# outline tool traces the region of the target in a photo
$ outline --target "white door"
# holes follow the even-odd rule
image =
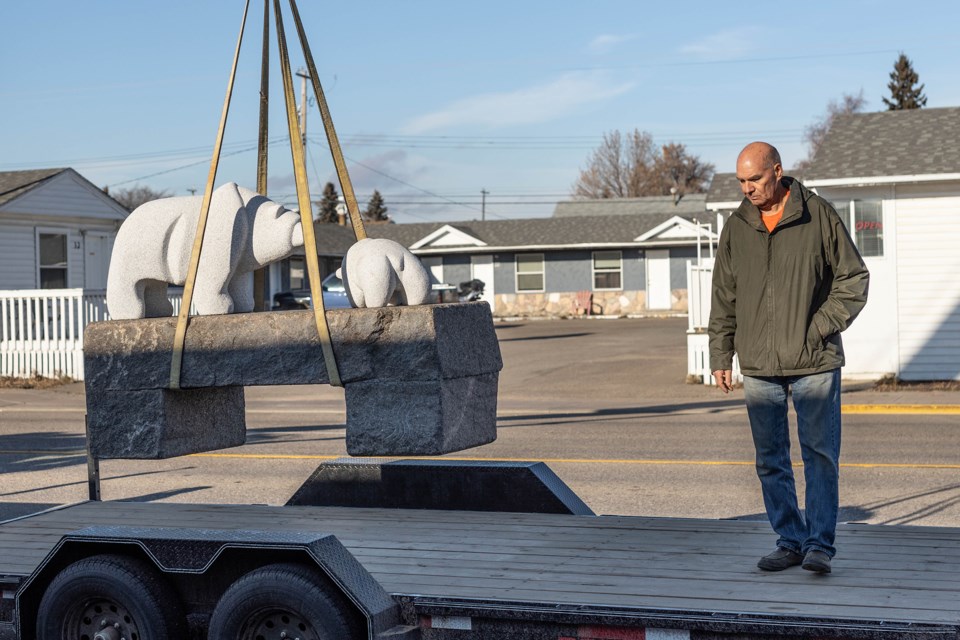
[[[87,232],[84,237],[85,254],[84,259],[84,287],[88,289],[106,289],[109,264],[112,247],[113,235]]]
[[[672,292],[670,284],[670,267],[669,250],[646,250],[646,277],[647,309],[670,309],[672,305]]]
[[[481,298],[489,303],[492,311],[495,311],[494,270],[494,264],[492,255],[471,256],[471,278],[481,280],[484,284],[484,292]]]

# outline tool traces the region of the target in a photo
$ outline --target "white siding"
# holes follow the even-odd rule
[[[869,292],[867,304],[851,327],[843,333],[842,338],[846,360],[843,377],[853,379],[877,379],[889,374],[899,375],[899,354],[898,345],[899,335],[897,301],[896,206],[894,188],[888,186],[851,189],[821,189],[819,194],[832,202],[878,198],[883,200],[883,225],[884,251],[882,256],[863,257],[870,274]]]
[[[0,227],[0,290],[23,289],[32,289],[36,287],[35,231],[33,227]]]
[[[91,219],[92,223],[96,221],[122,221],[125,217],[120,207],[72,172],[66,171],[48,182],[5,204],[0,210],[5,213],[13,213],[61,217],[80,217]]]
[[[960,380],[960,250],[960,197],[944,195],[942,190],[924,191],[919,188],[898,187],[896,204],[898,272],[900,377],[907,380],[941,379]]]

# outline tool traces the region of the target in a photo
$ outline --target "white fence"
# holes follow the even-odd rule
[[[83,380],[83,332],[86,324],[109,319],[103,290],[63,289],[25,290],[0,291],[0,377],[69,377],[76,380]],[[179,313],[180,295],[170,296],[175,313]]]
[[[708,337],[707,333],[711,304],[713,261],[704,259],[700,264],[695,264],[691,261],[687,263],[688,309],[688,330],[687,334],[688,362],[688,375],[697,377],[706,385],[714,384],[709,359]],[[733,381],[743,382],[736,355],[733,361]]]

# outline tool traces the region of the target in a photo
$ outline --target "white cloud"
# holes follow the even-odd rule
[[[712,34],[701,39],[681,46],[679,52],[685,54],[692,55],[709,60],[729,60],[743,57],[758,51],[757,43],[769,41],[770,34],[757,26],[746,26],[733,29],[728,29]]]
[[[633,83],[614,82],[607,72],[573,72],[564,75],[551,82],[514,91],[482,94],[459,100],[445,108],[416,118],[403,127],[403,133],[416,135],[431,131],[466,125],[479,125],[493,128],[514,125],[531,124],[545,122],[573,112],[582,105],[601,102],[625,93],[633,87]]]
[[[593,39],[587,46],[588,53],[599,54],[608,53],[617,46],[634,38],[634,35],[624,35],[602,34]]]

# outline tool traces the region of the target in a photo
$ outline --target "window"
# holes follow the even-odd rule
[[[67,254],[67,234],[38,233],[39,273],[40,289],[61,289],[67,287],[67,273],[68,269]]]
[[[594,290],[618,290],[622,289],[622,255],[620,251],[600,251],[593,253],[593,286]]]
[[[878,199],[866,199],[862,200],[843,200],[834,204],[835,208],[848,231],[853,230],[852,234],[855,244],[863,257],[880,257],[884,255],[882,201]]]
[[[306,277],[305,257],[291,257],[289,261],[289,268],[290,284],[289,288],[292,290],[297,290],[309,288],[308,281]]]
[[[544,254],[541,253],[537,254],[524,254],[516,256],[516,290],[519,292],[540,292],[544,291]]]

